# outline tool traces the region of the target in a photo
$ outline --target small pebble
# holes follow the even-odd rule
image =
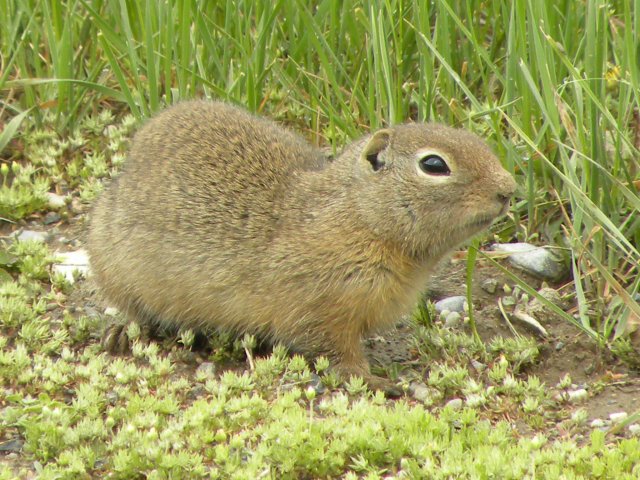
[[[628,414],[625,412],[617,412],[615,413],[610,413],[609,417],[611,421],[617,423],[621,422],[627,418]]]
[[[52,224],[60,221],[61,219],[61,215],[56,212],[48,212],[45,216],[43,220],[43,224],[46,225]]]
[[[474,359],[470,361],[472,366],[476,371],[480,372],[484,371],[487,367],[487,365],[478,361]]]
[[[453,296],[442,299],[435,303],[435,308],[438,313],[440,313],[445,310],[452,312],[464,312],[466,301],[466,296]]]
[[[592,420],[590,424],[591,427],[594,428],[602,428],[605,426],[605,422],[603,419],[597,418],[593,420]]]
[[[412,396],[419,401],[424,402],[430,398],[430,390],[425,384],[421,383],[413,384],[410,389]]]
[[[493,294],[497,291],[498,285],[498,281],[494,279],[490,278],[485,280],[481,283],[481,288],[488,293]]]
[[[558,351],[562,350],[565,346],[565,343],[561,341],[558,341],[555,346],[555,350]]]
[[[588,393],[586,389],[583,388],[575,390],[566,392],[568,393],[568,400],[575,403],[583,401],[587,399],[588,397]]]
[[[459,312],[453,311],[454,312],[449,312],[447,316],[446,317],[444,325],[448,328],[453,328],[459,326],[462,322],[462,318]]]
[[[629,426],[628,428],[630,433],[636,436],[640,436],[640,424],[635,423],[630,425]]]
[[[320,376],[312,372],[311,379],[309,386],[314,390],[317,395],[322,395],[326,390],[326,386],[324,385]]]
[[[48,200],[48,204],[49,208],[56,210],[65,206],[66,202],[65,197],[51,192],[47,193]]]
[[[447,402],[445,406],[450,408],[454,410],[458,410],[462,408],[463,404],[463,400],[459,398],[453,398]]]
[[[506,296],[502,298],[502,302],[503,306],[514,306],[516,303],[516,299],[512,296]]]
[[[119,395],[117,392],[113,391],[107,391],[105,395],[107,402],[111,405],[115,405],[119,399]]]

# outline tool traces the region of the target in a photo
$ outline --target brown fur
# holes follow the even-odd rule
[[[124,170],[99,199],[93,211],[89,241],[92,269],[105,295],[131,319],[149,323],[154,320],[186,327],[214,327],[254,333],[279,341],[311,355],[327,354],[341,373],[371,376],[359,342],[367,332],[391,325],[414,308],[435,264],[458,244],[485,227],[503,210],[516,185],[485,144],[471,133],[435,124],[416,124],[393,127],[353,142],[334,162],[326,162],[321,153],[298,136],[269,121],[224,103],[198,101],[181,103],[152,118],[136,135]],[[432,177],[418,172],[416,152],[429,147],[444,155],[452,172],[448,177]],[[370,154],[384,166],[376,171],[365,156]]]

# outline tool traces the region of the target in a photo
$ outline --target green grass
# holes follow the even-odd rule
[[[296,127],[314,143],[339,149],[350,139],[389,123],[436,120],[470,129],[487,139],[519,182],[519,190],[508,220],[499,225],[499,236],[554,246],[565,255],[573,276],[564,290],[575,300],[577,317],[557,311],[597,340],[638,365],[638,356],[626,339],[640,324],[640,308],[634,298],[640,289],[640,154],[640,0],[594,1],[475,0],[285,1],[268,2],[175,0],[171,1],[0,0],[0,219],[16,222],[47,209],[47,191],[88,202],[100,191],[100,180],[113,174],[123,161],[127,138],[138,121],[181,99],[203,96],[226,99]],[[123,479],[134,465],[144,469],[171,448],[154,440],[154,435],[184,441],[170,408],[150,406],[157,416],[127,433],[129,419],[137,415],[118,400],[115,407],[104,400],[115,378],[95,387],[80,370],[94,367],[93,375],[109,378],[108,365],[97,352],[78,350],[89,334],[89,321],[63,317],[66,330],[42,324],[57,287],[32,276],[43,252],[8,252],[0,250],[0,282],[10,273],[19,280],[2,284],[4,346],[10,346],[0,366],[39,382],[33,389],[39,400],[21,392],[26,383],[18,379],[10,401],[15,415],[2,427],[23,429],[31,452],[44,464],[46,475],[85,469],[105,459]],[[598,475],[626,449],[638,451],[633,441],[595,456],[602,441],[597,433],[586,448],[523,439],[513,451],[504,446],[490,454],[467,437],[471,429],[440,436],[444,416],[425,423],[441,456],[435,461],[413,447],[382,458],[378,451],[349,443],[341,433],[329,438],[312,419],[305,434],[301,426],[313,400],[304,397],[304,383],[299,398],[246,398],[260,416],[266,402],[292,414],[293,429],[322,451],[336,452],[334,470],[374,478],[386,467],[392,471],[448,465],[479,455],[487,462],[463,467],[481,477],[508,467],[544,479],[577,465],[576,474]],[[226,454],[251,479],[256,473],[239,460],[254,448],[249,435],[269,436],[283,420],[275,414],[262,423],[253,418],[212,428],[204,413],[226,408],[218,395],[211,403],[188,406],[195,417],[192,443],[185,454],[166,455],[166,460],[199,473],[202,463]],[[81,413],[60,401],[61,387],[71,380],[98,398],[99,410]],[[305,467],[280,456],[274,443],[260,457],[276,463],[276,474],[304,471],[313,476],[330,474],[312,469],[314,450],[303,454]],[[160,357],[144,353],[144,381],[171,390]],[[395,432],[405,429],[402,406],[396,413],[380,410],[365,427]],[[96,433],[118,408],[112,428],[119,438],[97,456],[83,441],[103,442]],[[359,412],[351,403],[327,421],[352,422]],[[203,451],[199,446],[215,440],[221,447]],[[122,395],[128,399],[140,394],[133,386]],[[132,442],[153,452],[125,449]],[[443,379],[442,389],[462,388]],[[499,368],[492,374],[495,381],[505,380]],[[32,259],[16,265],[14,255]],[[34,418],[42,420],[37,428],[28,423]],[[516,278],[530,295],[536,292]],[[62,347],[61,358],[49,356]]]

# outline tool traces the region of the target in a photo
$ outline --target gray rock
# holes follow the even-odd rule
[[[467,302],[465,296],[453,296],[442,299],[435,303],[435,308],[438,313],[440,313],[445,310],[447,310],[450,312],[457,312],[462,313],[465,309],[465,305]]]
[[[431,396],[429,388],[423,383],[413,383],[410,387],[410,392],[413,397],[417,400],[422,402],[426,402]]]
[[[49,238],[49,234],[46,232],[31,230],[23,230],[18,232],[13,235],[16,240],[21,241],[28,241],[47,242]]]
[[[635,436],[640,436],[640,424],[635,423],[630,425],[629,426],[628,428],[630,433]]]
[[[6,441],[0,442],[0,452],[7,453],[12,452],[16,453],[21,452],[24,444],[24,441],[18,438],[14,438]]]
[[[595,418],[597,419],[592,420],[591,424],[589,425],[593,428],[602,428],[606,425],[605,421],[599,418]]]
[[[459,398],[453,398],[447,402],[445,406],[450,408],[454,410],[458,410],[462,408],[463,404],[463,400]]]
[[[527,313],[542,321],[548,322],[556,319],[556,314],[541,301],[538,297],[534,297],[526,306]],[[548,287],[541,287],[537,293],[545,300],[553,304],[563,310],[565,310],[569,307],[556,290]]]
[[[61,215],[56,212],[48,212],[45,216],[43,220],[43,224],[47,225],[55,223],[61,220]]]
[[[205,387],[202,385],[196,385],[187,393],[187,397],[192,400],[196,400],[202,397],[207,394]]]
[[[515,266],[522,269],[528,273],[542,279],[549,280],[559,280],[567,274],[567,270],[565,265],[560,258],[549,249],[525,243],[514,243],[510,244],[494,244],[491,249],[496,252],[509,253],[508,260]]]
[[[494,294],[497,290],[498,286],[498,282],[497,280],[492,278],[489,278],[484,280],[481,284],[481,288],[485,291],[490,294]]]
[[[510,307],[516,305],[517,301],[516,300],[513,296],[506,296],[502,298],[502,302],[503,306],[508,306]]]
[[[309,386],[314,390],[317,395],[321,395],[326,392],[326,388],[325,386],[322,382],[322,380],[320,376],[312,372],[311,376],[311,380]]]

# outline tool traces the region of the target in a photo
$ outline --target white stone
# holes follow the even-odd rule
[[[75,281],[75,275],[80,274],[83,278],[89,275],[89,261],[87,252],[82,249],[69,252],[56,252],[55,255],[60,261],[52,266],[53,273],[62,273],[71,284]]]
[[[588,398],[588,393],[586,389],[582,388],[581,389],[573,390],[567,392],[568,394],[568,400],[575,403],[583,401]]]
[[[619,423],[626,419],[628,416],[627,412],[616,412],[610,414],[609,417],[612,422]]]
[[[49,208],[56,210],[61,208],[65,206],[66,202],[66,198],[62,196],[51,192],[47,192],[48,204]]]

